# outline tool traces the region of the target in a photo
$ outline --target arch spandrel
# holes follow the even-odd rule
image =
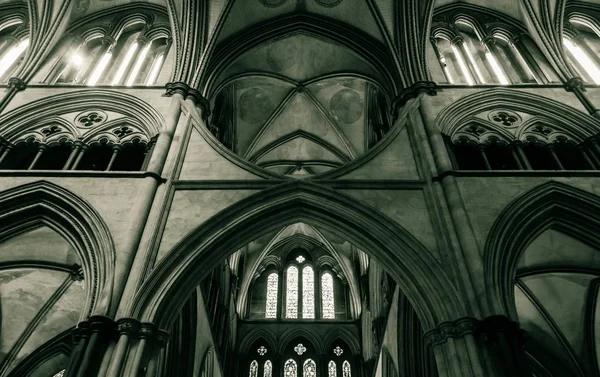
[[[263,191],[241,201],[237,205],[226,209],[182,240],[169,253],[169,257],[159,264],[140,290],[129,311],[133,315],[164,325],[168,324],[176,310],[189,295],[188,288],[196,285],[204,275],[197,271],[210,271],[220,261],[260,234],[287,224],[300,221],[317,225],[326,230],[344,234],[363,250],[372,250],[373,256],[387,266],[395,266],[387,271],[407,293],[427,327],[433,327],[439,322],[466,315],[463,305],[463,299],[456,291],[446,274],[425,248],[407,231],[380,214],[336,192],[306,183],[294,182]]]

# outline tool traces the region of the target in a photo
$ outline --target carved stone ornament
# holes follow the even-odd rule
[[[99,110],[95,110],[91,111],[88,111],[78,114],[75,119],[75,123],[78,127],[83,128],[88,128],[94,126],[99,125],[103,123],[107,120],[107,115],[103,112]]]
[[[466,317],[452,322],[445,322],[439,325],[437,329],[429,330],[425,335],[426,342],[430,345],[435,345],[443,343],[449,338],[460,338],[468,334],[472,334],[475,332],[480,321],[471,317]]]

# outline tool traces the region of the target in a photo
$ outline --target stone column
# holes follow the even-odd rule
[[[81,82],[87,84],[91,76],[96,70],[100,64],[105,54],[109,52],[112,48],[116,42],[114,38],[108,35],[103,37],[102,44],[97,53],[94,57],[92,62],[85,72],[80,72],[77,78],[76,76],[75,82]],[[98,81],[101,81],[101,75],[98,79]]]
[[[91,333],[79,365],[77,369],[77,373],[72,376],[81,377],[88,377],[94,374],[99,365],[104,353],[107,339],[113,335],[113,328],[114,322],[109,318],[101,316],[92,316],[89,321]]]
[[[532,167],[527,157],[523,148],[523,143],[518,140],[513,142],[514,149],[520,159],[525,170],[532,170]]]
[[[565,89],[567,92],[571,92],[575,94],[575,95],[582,104],[588,113],[594,117],[600,120],[600,111],[596,107],[590,100],[586,95],[585,89],[583,86],[583,81],[580,77],[575,77],[570,79],[565,82]]]
[[[39,160],[44,152],[47,148],[48,147],[44,144],[40,144],[38,147],[38,151],[36,154],[36,155],[29,166],[27,170],[31,170],[34,169],[36,164]]]
[[[471,61],[468,57],[469,52],[466,47],[464,41],[463,36],[458,35],[451,40],[451,45],[455,46],[457,50],[461,55],[461,57],[468,72],[464,72],[470,74],[474,84],[481,84],[481,82],[474,67],[472,65]]]
[[[508,84],[519,82],[520,80],[519,78],[514,76],[513,72],[508,72],[502,64],[500,52],[495,40],[490,34],[481,40],[481,42],[492,56],[494,57],[499,68],[503,74],[505,78],[509,81]]]
[[[535,59],[528,50],[522,40],[520,36],[515,36],[509,40],[509,46],[516,50],[521,57],[525,63],[526,67],[522,67],[523,71],[529,69],[535,78],[540,84],[544,84],[548,83],[548,79],[537,63]]]
[[[119,336],[116,346],[113,352],[107,372],[105,377],[121,377],[121,371],[132,337],[136,336],[140,328],[140,322],[131,318],[123,318],[117,321],[117,329]]]
[[[73,164],[76,159],[79,159],[80,153],[81,150],[84,145],[83,142],[79,141],[75,141],[73,144],[73,148],[69,157],[64,166],[62,170],[70,170]]]

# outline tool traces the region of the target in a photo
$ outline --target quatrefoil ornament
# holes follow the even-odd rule
[[[336,346],[333,351],[335,355],[339,357],[340,356],[343,354],[343,350],[340,346]]]
[[[100,111],[90,111],[83,113],[79,114],[76,118],[77,124],[78,126],[87,128],[98,125],[106,121],[107,118],[106,114]]]
[[[265,355],[267,352],[267,348],[263,345],[261,345],[257,350],[258,354],[261,356]]]
[[[294,349],[294,350],[297,354],[301,356],[302,355],[306,352],[307,349],[306,348],[302,343],[299,343]]]

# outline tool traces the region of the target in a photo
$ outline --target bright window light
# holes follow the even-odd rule
[[[124,75],[126,70],[130,63],[138,47],[138,43],[136,42],[132,44],[127,52],[125,57],[121,63],[117,72],[112,82],[112,85],[119,85]]]
[[[491,66],[499,80],[502,85],[506,85],[510,84],[509,80],[507,79],[494,56],[494,55],[489,52],[486,52],[486,57],[490,63]]]
[[[94,70],[92,74],[87,82],[87,85],[91,86],[95,85],[104,71],[109,62],[112,57],[112,55],[110,52],[106,52]]]
[[[579,47],[573,43],[569,39],[563,39],[563,43],[578,62],[581,65],[594,81],[598,85],[600,85],[600,70],[596,65],[584,51]]]
[[[132,86],[139,72],[148,52],[151,45],[152,44],[148,44],[147,46],[142,49],[132,70],[126,83],[127,86]]]
[[[81,68],[82,67],[84,63],[84,59],[80,54],[76,53],[75,52],[72,56],[71,61],[74,67],[79,68]]]
[[[450,84],[455,84],[454,79],[451,74],[450,70],[447,65],[447,62],[444,56],[440,56],[440,62],[445,73],[447,77]]]
[[[469,47],[465,46],[467,49],[468,50],[466,54],[468,59],[470,62],[472,67],[474,67],[475,72],[481,83],[485,83],[484,77],[483,76],[480,70],[478,65],[476,63],[472,53],[470,52]]]
[[[152,85],[155,83],[161,68],[164,59],[164,55],[161,55],[156,58],[153,66],[146,82],[146,85]]]
[[[0,58],[0,77],[3,76],[16,61],[26,49],[29,45],[29,39],[24,39],[10,49],[5,55]]]
[[[462,71],[467,81],[470,86],[474,85],[474,81],[471,75],[459,49],[454,45],[452,45],[452,48]]]
[[[525,60],[525,59],[519,50],[516,46],[511,47],[513,48],[513,49],[516,53],[516,55],[521,63],[526,69],[529,75],[535,79],[536,81],[540,82],[539,78],[537,76],[533,71],[529,65]]]

